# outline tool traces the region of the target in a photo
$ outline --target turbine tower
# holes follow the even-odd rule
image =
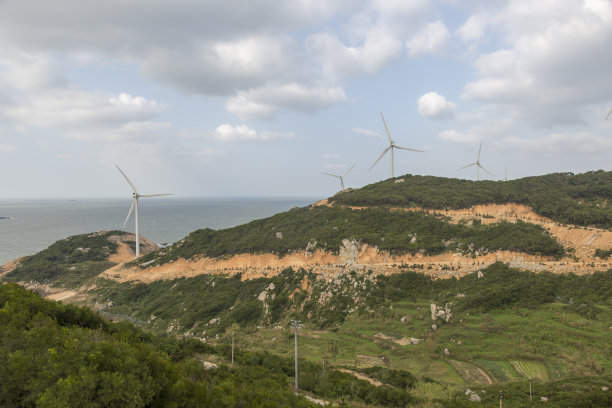
[[[389,150],[391,151],[391,178],[395,177],[394,176],[394,150],[395,148],[403,150],[419,152],[423,152],[423,151],[415,149],[400,146],[396,145],[392,139],[386,123],[383,116],[381,111],[381,116],[385,129],[388,140],[390,144],[382,153],[370,168],[370,171],[374,167]]]
[[[492,176],[493,175],[480,164],[480,156],[482,145],[482,140],[479,148],[476,162],[472,163],[469,164],[458,169],[459,170],[464,169],[471,166],[476,166],[477,174],[476,182],[477,181],[479,181],[479,169],[482,169],[487,173]]]
[[[353,168],[356,164],[357,163],[355,163],[341,176],[329,173],[327,173],[323,172],[323,174],[334,177],[338,178],[340,181],[341,186],[341,190],[339,191],[344,191],[345,189],[344,182],[343,184],[343,179]]]
[[[124,222],[123,227],[124,228],[131,215],[133,210],[135,209],[135,225],[136,247],[136,258],[140,257],[140,247],[139,228],[138,205],[138,199],[142,197],[144,198],[151,197],[173,195],[171,194],[156,194],[142,195],[138,193],[136,188],[123,171],[116,165],[115,165],[120,172],[129,184],[133,191],[133,201],[127,216]]]

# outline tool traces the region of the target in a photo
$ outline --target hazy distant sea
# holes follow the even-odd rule
[[[0,265],[17,257],[34,254],[58,240],[77,234],[106,230],[121,229],[131,203],[131,199],[56,199],[54,200],[0,200],[0,217],[10,217],[6,219],[0,219]],[[157,243],[172,243],[182,238],[190,232],[202,228],[222,229],[238,225],[285,211],[295,206],[301,207],[313,203],[317,199],[299,198],[184,198],[167,197],[140,199],[139,204],[140,234]],[[134,232],[133,214],[126,226],[127,231]]]

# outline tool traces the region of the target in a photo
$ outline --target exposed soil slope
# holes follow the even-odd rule
[[[180,277],[190,277],[202,274],[241,274],[243,280],[276,275],[287,267],[311,269],[324,277],[347,270],[372,270],[377,273],[389,274],[397,271],[397,266],[403,264],[440,278],[463,275],[477,271],[497,261],[507,262],[510,266],[537,271],[584,274],[610,268],[612,263],[595,257],[595,249],[612,249],[612,232],[602,229],[560,225],[556,222],[538,215],[528,206],[510,203],[501,205],[481,205],[459,210],[428,210],[433,214],[448,217],[452,223],[471,222],[476,219],[485,224],[499,222],[503,220],[512,221],[520,220],[540,225],[556,237],[570,255],[558,261],[548,257],[505,251],[492,252],[474,257],[457,253],[447,253],[435,256],[413,255],[393,256],[374,247],[347,241],[338,256],[324,251],[294,253],[281,257],[271,254],[242,254],[223,259],[205,257],[195,260],[180,259],[170,263],[144,269],[132,268],[126,269],[122,264],[104,272],[101,276],[123,282],[128,281],[150,282],[161,279],[172,279]],[[334,205],[325,199],[313,205]],[[418,208],[396,208],[402,211],[422,211]]]

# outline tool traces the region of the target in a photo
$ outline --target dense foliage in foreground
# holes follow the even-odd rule
[[[232,228],[221,230],[202,229],[192,233],[181,241],[167,248],[141,257],[140,264],[164,263],[180,258],[190,258],[200,256],[218,257],[244,253],[275,253],[281,255],[296,251],[323,249],[337,253],[344,239],[354,240],[374,246],[394,254],[421,252],[427,254],[436,254],[448,251],[468,253],[508,250],[561,257],[564,248],[542,228],[536,225],[519,221],[515,223],[505,222],[487,225],[452,224],[435,216],[417,212],[396,211],[385,209],[373,209],[353,210],[345,208],[333,208],[320,206],[296,209]]]
[[[88,309],[45,300],[14,284],[1,284],[0,292],[0,406],[80,407],[211,406],[229,407],[252,406],[312,406],[308,401],[294,395],[291,389],[293,369],[293,358],[240,348],[235,351],[235,365],[228,364],[232,352],[226,340],[212,346],[191,339],[178,340],[149,334],[126,323],[110,323]],[[612,299],[610,271],[587,276],[536,274],[509,269],[502,263],[484,270],[485,278],[479,279],[474,275],[456,280],[433,280],[419,273],[410,272],[358,282],[370,295],[362,312],[379,319],[389,312],[388,304],[425,298],[443,302],[451,297],[457,304],[456,313],[469,310],[470,315],[508,309],[536,308],[545,303],[561,304],[568,313],[577,313],[596,320],[610,315],[597,307]],[[294,294],[295,303],[284,294],[304,279],[311,277],[309,273],[288,271],[272,279],[242,282],[238,279],[216,277],[210,291],[202,292],[202,282],[194,279],[184,279],[160,283],[149,291],[139,285],[122,284],[123,298],[115,297],[118,308],[135,307],[157,304],[161,313],[165,301],[167,309],[173,309],[172,298],[178,298],[182,310],[199,307],[185,302],[192,298],[203,298],[223,311],[233,312],[240,303],[274,282],[280,305],[270,301],[269,317],[274,312],[280,319],[299,302],[304,301],[305,311],[293,310],[293,316],[309,320],[304,312],[315,313],[312,319],[334,325],[351,314],[344,308],[353,304],[355,292],[344,290],[356,285],[340,284],[332,305],[310,302],[300,294]],[[384,384],[376,386],[335,369],[333,363],[316,363],[312,359],[300,361],[300,388],[322,398],[358,405],[457,407],[471,406],[462,391],[451,397],[434,397],[428,402],[415,396],[412,390],[423,382],[445,387],[430,378],[418,379],[406,371],[381,366],[353,368]],[[536,382],[537,395],[547,395],[549,407],[591,406],[604,407],[610,405],[610,394],[600,390],[612,380],[600,367],[595,375],[572,377],[550,382]],[[527,396],[524,381],[504,385],[506,407],[524,406]],[[492,337],[502,327],[493,315],[483,314],[484,333]],[[245,319],[240,325],[244,337],[265,316],[261,307],[255,320]],[[494,403],[498,385],[485,387],[486,393],[479,392],[485,403]],[[452,334],[468,342],[469,332],[448,327]],[[313,287],[312,295],[317,298],[331,287]],[[219,368],[204,369],[201,360],[214,361]],[[222,320],[232,321],[235,315],[223,314]],[[466,297],[457,299],[454,294],[462,292]],[[214,288],[220,293],[216,298]]]
[[[450,208],[457,209],[470,207],[474,205],[494,203],[498,204],[518,203],[530,206],[539,214],[563,223],[604,228],[612,228],[612,173],[599,170],[582,174],[558,173],[506,181],[475,181],[428,176],[406,175],[372,184],[359,189],[336,194],[333,199],[337,204],[355,206],[399,206],[438,209]]]
[[[0,405],[26,407],[148,407],[216,406],[220,407],[269,406],[306,407],[315,405],[295,395],[289,387],[293,370],[293,361],[266,353],[237,350],[235,366],[222,365],[207,370],[196,357],[210,356],[222,361],[232,352],[226,347],[212,347],[195,340],[174,340],[150,335],[126,323],[110,323],[88,309],[48,301],[14,284],[2,284],[0,288],[0,377]],[[406,389],[389,386],[377,387],[350,375],[303,360],[300,364],[302,376],[301,389],[329,398],[344,398],[374,405],[404,406],[413,399]]]

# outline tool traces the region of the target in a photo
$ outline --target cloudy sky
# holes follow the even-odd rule
[[[476,159],[479,143],[483,143],[481,161],[495,179],[514,178],[563,171],[612,170],[612,119],[604,120],[612,106],[612,0],[380,0],[362,1],[340,0],[108,0],[95,2],[79,0],[0,0],[0,198],[49,197],[118,197],[131,193],[113,164],[121,166],[142,193],[172,192],[180,196],[329,196],[339,188],[339,182],[321,172],[341,174],[357,163],[345,180],[346,187],[358,187],[390,177],[388,156],[368,171],[387,144],[381,111],[396,143],[426,152],[395,151],[395,173],[475,178],[475,169],[456,170]]]

